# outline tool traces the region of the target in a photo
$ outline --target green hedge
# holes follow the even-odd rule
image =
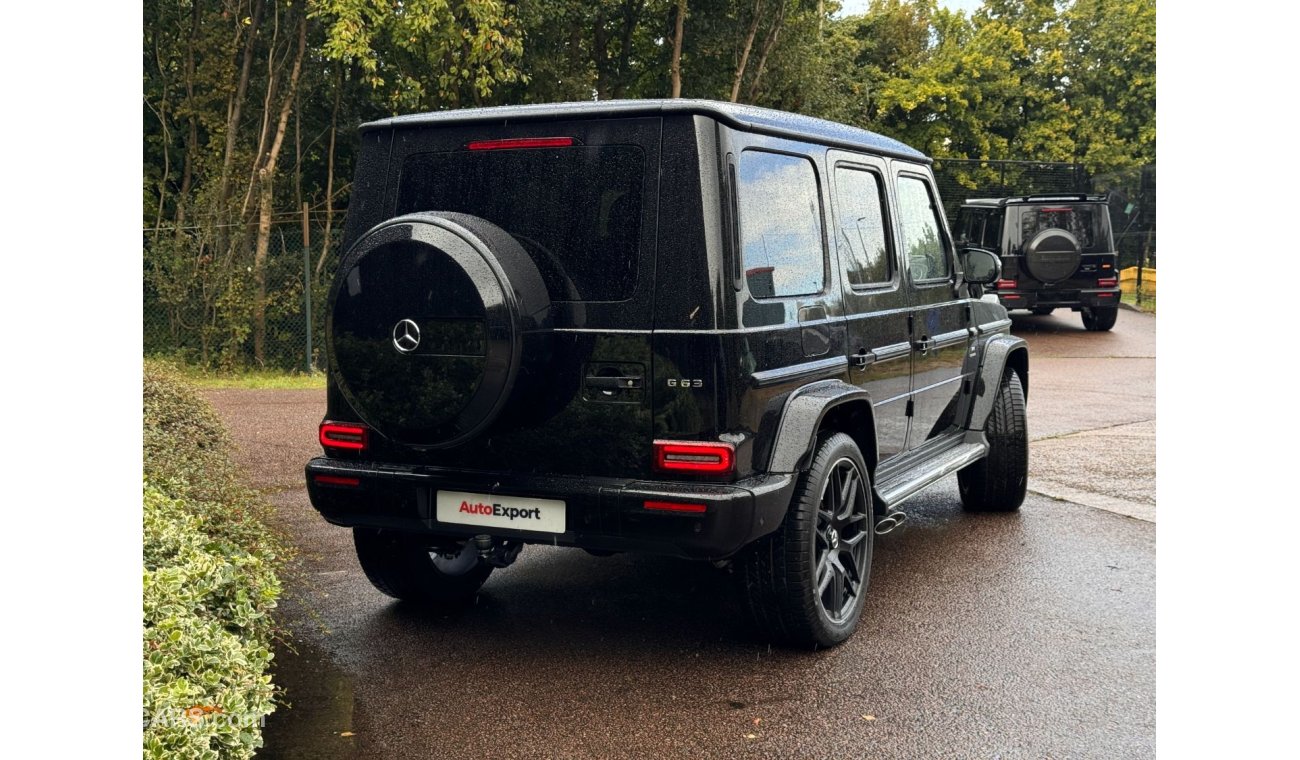
[[[173,370],[146,361],[144,377],[143,705],[145,757],[161,758],[249,758],[261,744],[261,723],[276,705],[270,674],[271,644],[277,633],[271,614],[282,589],[276,573],[287,558],[287,543],[268,526],[269,507],[256,493],[242,484],[229,455],[231,441],[211,408]]]

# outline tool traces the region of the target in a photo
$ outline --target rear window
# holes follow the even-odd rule
[[[1106,206],[1094,205],[1046,205],[1024,207],[1020,215],[1022,245],[1028,242],[1041,231],[1056,228],[1071,232],[1079,241],[1083,253],[1104,253],[1112,251]]]
[[[496,224],[515,237],[535,261],[554,301],[619,301],[628,299],[635,288],[639,257],[644,155],[640,147],[618,145],[464,151],[416,154],[407,158],[402,168],[396,212],[449,211],[474,215]]]

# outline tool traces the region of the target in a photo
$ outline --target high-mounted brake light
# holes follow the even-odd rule
[[[514,149],[565,147],[571,146],[575,143],[573,137],[546,137],[544,138],[513,138],[493,140],[482,140],[469,142],[467,148],[473,150]]]
[[[999,290],[1004,290],[1015,289],[1019,283],[1015,280],[1009,279],[999,279],[996,284],[996,288]]]
[[[1097,287],[1114,287],[1118,285],[1118,277],[1106,277],[1104,278],[1098,278],[1097,283]]]
[[[706,505],[699,503],[683,503],[653,500],[646,500],[643,504],[644,508],[648,510],[687,513],[703,513],[707,511]]]
[[[667,471],[719,474],[731,472],[733,468],[735,447],[731,443],[656,440],[653,444],[655,467],[660,470]]]
[[[1051,213],[1066,212],[1070,212],[1074,210],[1073,208],[1069,207],[1046,207],[1038,209],[1040,212]]]
[[[368,428],[352,423],[343,423],[327,421],[321,423],[319,430],[319,440],[322,446],[328,449],[330,448],[355,451],[363,451],[368,445]]]

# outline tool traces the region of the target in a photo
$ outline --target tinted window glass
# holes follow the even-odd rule
[[[751,294],[756,297],[786,296],[819,293],[824,287],[822,234],[816,178],[812,163],[804,158],[754,151],[744,151],[740,159],[738,198],[741,240],[746,279]]]
[[[860,169],[836,168],[836,209],[838,213],[836,235],[837,247],[841,260],[846,267],[849,281],[854,285],[866,285],[887,283],[891,280],[890,259],[882,209],[883,205],[880,180],[875,173]]]
[[[536,262],[553,300],[615,301],[629,298],[635,286],[640,239],[641,197],[644,157],[641,149],[634,146],[570,147],[550,149],[504,149],[410,155],[402,168],[397,214],[421,211],[453,211],[474,215],[495,223],[515,237]]]
[[[949,277],[951,270],[942,242],[936,206],[932,201],[927,185],[919,179],[911,177],[900,177],[898,182],[901,241],[910,266],[912,279],[916,281]]]
[[[1000,252],[1002,243],[1001,236],[1004,215],[1003,211],[989,213],[984,228],[984,232],[982,242],[983,247],[996,252]]]
[[[959,245],[976,244],[982,239],[982,233],[984,222],[987,217],[987,212],[980,210],[963,208],[959,210],[958,218],[954,228],[954,234]]]
[[[1047,229],[1057,228],[1069,231],[1079,240],[1082,253],[1111,252],[1106,206],[1095,205],[1083,206],[1053,205],[1024,208],[1021,214],[1022,243],[1027,243],[1038,233]]]

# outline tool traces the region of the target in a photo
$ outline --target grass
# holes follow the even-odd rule
[[[1129,293],[1123,293],[1121,299],[1123,303],[1133,306],[1146,313],[1156,314],[1156,295],[1144,295],[1141,303],[1137,302],[1135,294]]]
[[[326,385],[325,373],[321,372],[306,373],[277,370],[247,370],[236,372],[218,372],[176,362],[148,360],[165,367],[173,373],[195,387],[211,389],[282,389],[305,390],[324,389]]]

